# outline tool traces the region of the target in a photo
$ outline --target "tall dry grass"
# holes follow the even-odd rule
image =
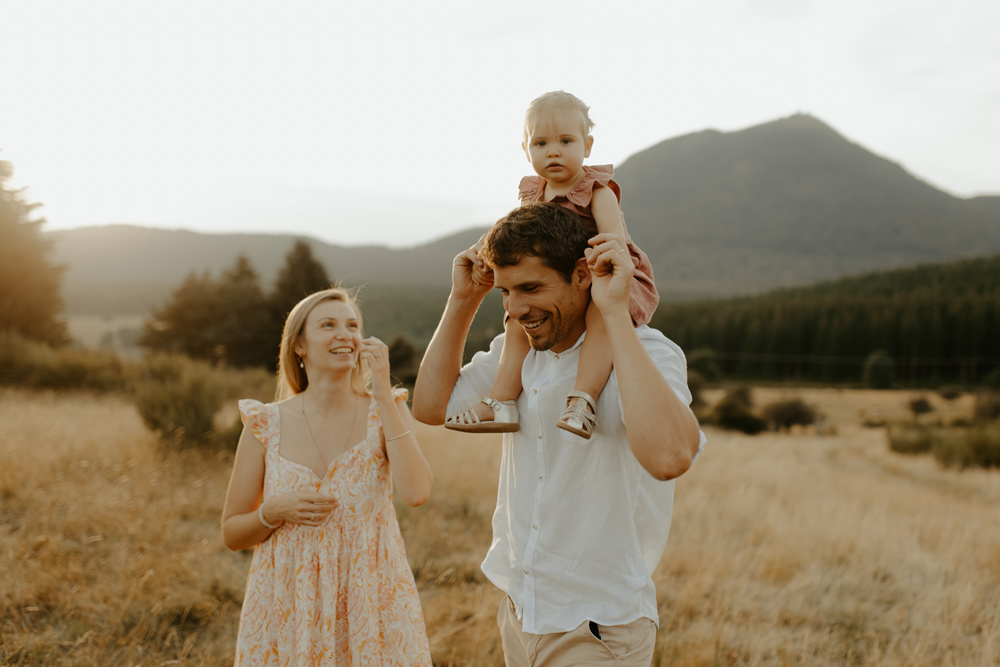
[[[678,481],[672,536],[656,574],[661,620],[654,665],[944,665],[982,667],[1000,664],[1000,472],[943,470],[928,457],[905,457],[888,452],[882,430],[856,427],[858,411],[877,403],[889,417],[906,417],[907,393],[838,391],[797,391],[836,425],[837,435],[820,437],[803,432],[752,437],[711,431],[709,446],[691,471]],[[165,450],[143,426],[133,406],[121,397],[6,391],[0,395],[0,663],[15,665],[230,665],[249,555],[228,553],[220,541],[218,522],[232,454]],[[436,474],[432,501],[420,508],[398,508],[409,557],[421,592],[435,665],[503,665],[494,617],[501,595],[485,581],[478,566],[490,542],[499,453],[497,436],[470,437],[422,426],[417,432]],[[759,404],[777,397],[781,390],[757,391]],[[960,402],[936,407],[958,413],[971,407]]]

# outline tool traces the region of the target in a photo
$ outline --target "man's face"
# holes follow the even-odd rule
[[[503,294],[504,305],[511,319],[520,325],[527,334],[532,348],[538,350],[564,351],[573,345],[586,328],[585,321],[586,309],[589,303],[589,274],[585,268],[575,271],[569,283],[558,272],[544,264],[538,257],[525,255],[517,265],[494,268],[495,285]]]

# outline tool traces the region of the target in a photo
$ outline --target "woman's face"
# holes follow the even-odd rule
[[[343,301],[327,300],[316,305],[308,315],[295,350],[307,369],[325,370],[350,369],[356,365],[360,356],[362,338],[361,321],[352,305]]]

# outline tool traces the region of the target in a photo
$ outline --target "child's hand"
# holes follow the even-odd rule
[[[479,259],[477,253],[477,261],[472,265],[471,276],[472,281],[477,285],[481,287],[492,288],[494,283],[494,275],[493,271],[483,260]]]

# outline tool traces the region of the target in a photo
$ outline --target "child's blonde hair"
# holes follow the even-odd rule
[[[555,110],[574,110],[581,113],[584,127],[583,137],[589,136],[595,124],[589,115],[589,107],[582,100],[571,94],[561,90],[546,93],[533,100],[529,105],[525,115],[524,132],[524,140],[526,144],[530,140],[531,131],[537,127],[543,116],[548,112]]]

